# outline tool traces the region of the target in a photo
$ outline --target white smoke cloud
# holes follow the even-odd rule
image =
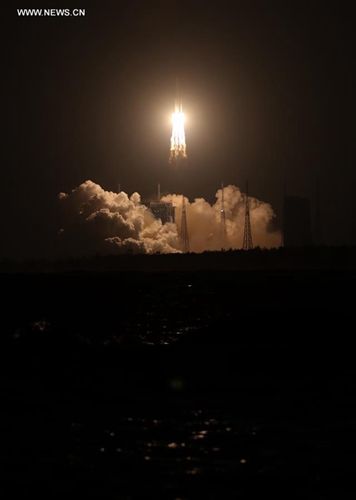
[[[220,230],[222,189],[219,189],[216,194],[216,202],[212,205],[202,198],[197,198],[191,203],[185,198],[187,220],[190,248],[192,252],[202,252],[206,250],[221,250]],[[242,248],[245,217],[245,198],[238,187],[229,185],[224,188],[224,202],[227,236],[227,248],[238,249]],[[281,233],[277,231],[269,231],[275,215],[271,206],[253,197],[249,197],[252,238],[254,247],[268,248],[279,247],[281,240]],[[176,219],[179,229],[182,210],[182,196],[173,195],[163,196],[162,201],[171,201],[176,208]]]
[[[130,197],[124,192],[117,193],[105,191],[97,184],[89,180],[72,190],[70,194],[60,193],[59,199],[63,209],[64,227],[60,232],[60,236],[66,249],[76,253],[87,255],[98,252],[106,254],[117,253],[169,253],[178,252],[178,236],[175,224],[162,224],[161,220],[156,220],[151,212],[145,205],[141,204],[141,199],[139,193],[133,193]]]
[[[171,201],[176,208],[176,224],[170,223],[163,224],[160,220],[155,219],[149,208],[142,204],[139,193],[133,193],[130,197],[124,192],[116,193],[104,190],[97,184],[88,180],[67,194],[59,193],[59,199],[63,213],[63,227],[60,231],[60,237],[65,249],[72,254],[89,255],[99,252],[105,254],[130,253],[179,253],[179,235],[182,206],[182,196],[174,194],[162,197],[162,201]],[[191,252],[202,252],[206,250],[220,250],[221,246],[220,238],[221,190],[216,193],[217,200],[213,206],[202,198],[197,198],[191,203],[185,198],[190,247]],[[239,249],[242,245],[244,222],[244,201],[243,196],[237,187],[230,185],[224,188],[224,192],[228,248]],[[250,212],[253,242],[254,246],[269,247],[278,247],[280,243],[280,233],[267,230],[275,216],[271,206],[254,198],[250,198]]]

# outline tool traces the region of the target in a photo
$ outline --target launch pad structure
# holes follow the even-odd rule
[[[226,219],[225,214],[224,193],[224,186],[222,182],[221,187],[222,192],[221,209],[220,232],[221,250],[227,249],[226,248],[227,244],[227,240]]]
[[[157,200],[155,200],[149,203],[149,207],[156,219],[160,219],[162,222],[162,224],[175,222],[175,208],[171,202],[165,202],[161,201],[160,184],[158,184]],[[179,246],[181,251],[185,253],[190,251],[188,230],[186,213],[185,200],[184,196],[181,197],[183,198],[182,205],[182,214],[180,230],[179,235]]]
[[[245,222],[244,227],[243,244],[243,248],[244,250],[248,250],[253,249],[252,236],[251,226],[250,215],[249,203],[248,188],[248,181],[246,181],[245,207]]]
[[[170,149],[169,163],[175,167],[187,160],[185,133],[184,127],[185,117],[182,104],[179,93],[179,85],[177,80],[177,85],[175,106],[175,110],[172,116],[172,131]],[[150,202],[149,207],[155,217],[164,223],[175,222],[175,210],[171,202],[165,202],[161,201],[160,184],[158,184],[158,193],[157,200]],[[184,195],[182,195],[182,207],[181,222],[179,232],[179,248],[184,253],[190,252],[190,248],[188,228],[186,208]],[[243,240],[243,250],[253,249],[249,206],[248,185],[246,181],[245,210],[245,220]],[[226,220],[224,198],[224,186],[222,182],[221,187],[220,234],[220,239],[221,251],[227,248],[227,237]]]
[[[153,201],[149,203],[149,207],[155,217],[156,218],[161,220],[163,224],[168,223],[175,223],[175,208],[171,202],[165,202],[161,201],[160,184],[158,184],[157,200]]]
[[[186,213],[185,200],[184,195],[182,195],[183,199],[182,204],[182,212],[181,225],[179,238],[180,248],[182,252],[187,253],[190,251],[189,238]]]

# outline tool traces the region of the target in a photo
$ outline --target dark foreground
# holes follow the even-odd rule
[[[137,499],[228,499],[267,496],[310,498],[355,498],[353,481],[356,443],[356,375],[353,346],[355,273],[350,271],[266,271],[89,274],[1,275],[1,290],[5,295],[2,311],[1,365],[2,413],[0,454],[2,482],[11,481],[26,494],[38,491],[40,482],[45,483],[48,496],[91,493],[95,498]]]

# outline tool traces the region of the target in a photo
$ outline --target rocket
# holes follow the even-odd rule
[[[180,160],[183,158],[187,158],[184,125],[185,117],[182,108],[182,104],[180,96],[180,88],[178,79],[176,79],[176,92],[175,107],[175,111],[172,115],[172,131],[170,153],[170,162],[176,164],[178,160]]]

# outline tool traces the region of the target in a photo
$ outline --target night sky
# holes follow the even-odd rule
[[[185,114],[188,161],[184,194],[190,198],[203,197],[212,203],[222,181],[243,188],[248,177],[250,194],[272,205],[279,217],[281,210],[284,180],[288,194],[311,197],[314,211],[315,185],[319,179],[323,228],[326,244],[349,244],[354,198],[355,170],[355,91],[354,18],[347,2],[339,2],[328,8],[324,2],[283,1],[245,2],[191,2],[146,1],[77,3],[73,7],[86,9],[86,17],[17,17],[16,5],[3,11],[2,56],[2,203],[1,257],[30,258],[56,256],[57,231],[62,227],[58,192],[68,192],[89,178],[106,189],[116,191],[118,182],[127,193],[139,192],[144,200],[153,195],[160,180],[162,191],[174,192],[173,175],[168,164],[171,121],[178,77]]]

